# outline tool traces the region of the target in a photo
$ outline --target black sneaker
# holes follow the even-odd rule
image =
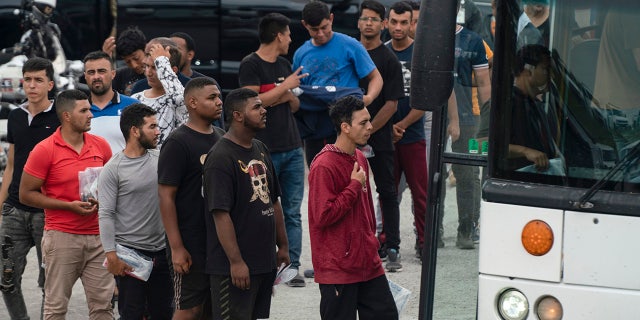
[[[387,253],[388,258],[385,267],[388,272],[398,272],[402,271],[403,265],[399,262],[401,261],[401,257],[400,252],[396,249],[387,249],[386,253]]]
[[[387,261],[388,256],[386,246],[383,244],[381,244],[380,249],[379,247],[378,252],[379,256],[383,262],[386,261]]]

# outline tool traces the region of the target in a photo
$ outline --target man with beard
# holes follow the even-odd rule
[[[230,128],[220,141],[212,147],[205,160],[203,182],[206,205],[207,249],[206,271],[210,276],[213,318],[220,319],[224,316],[233,319],[258,319],[269,318],[271,299],[277,266],[289,264],[290,260],[282,207],[278,199],[281,194],[273,163],[265,145],[255,138],[257,132],[266,128],[266,111],[256,91],[246,88],[239,88],[230,92],[225,99],[225,110]]]
[[[21,179],[19,192],[20,202],[30,206],[44,209],[46,217],[42,242],[43,261],[45,262],[45,292],[44,319],[64,319],[74,284],[78,278],[82,280],[89,312],[89,319],[113,319],[111,300],[114,286],[114,279],[102,265],[105,257],[99,234],[98,211],[98,200],[90,197],[86,199],[81,198],[78,173],[92,167],[103,167],[111,157],[111,148],[104,138],[87,133],[90,129],[92,116],[88,97],[80,90],[65,90],[57,96],[55,106],[61,125],[53,134],[36,145],[27,160]]]
[[[106,139],[111,147],[113,153],[123,150],[125,146],[125,141],[122,134],[118,131],[120,120],[120,114],[124,108],[138,101],[130,97],[119,93],[112,88],[112,82],[117,72],[112,67],[112,61],[108,54],[102,51],[95,51],[86,55],[83,60],[84,64],[84,74],[86,82],[91,90],[89,100],[91,104],[91,112],[94,116],[90,133],[100,136]]]
[[[165,247],[164,230],[160,216],[157,186],[157,172],[159,152],[156,148],[160,133],[155,115],[156,111],[141,103],[135,103],[123,110],[120,120],[120,129],[127,142],[124,150],[115,154],[100,173],[98,184],[100,206],[99,212],[100,237],[108,261],[107,266],[108,271],[115,276],[119,291],[118,307],[120,316],[125,319],[142,319],[147,305],[150,316],[154,319],[170,319],[173,313],[172,306],[173,291],[170,279]],[[129,275],[135,269],[120,258],[121,249],[133,250],[153,260],[153,268],[147,282]]]

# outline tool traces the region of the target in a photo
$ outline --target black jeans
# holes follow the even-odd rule
[[[118,303],[118,309],[122,320],[135,319],[143,319],[146,313],[154,320],[167,319],[171,319],[173,314],[173,289],[165,249],[157,252],[152,252],[137,250],[141,253],[153,259],[154,263],[152,272],[150,277],[147,282],[128,276],[115,276],[119,290]]]
[[[400,220],[400,216],[399,205],[395,183],[394,172],[394,151],[380,151],[374,150],[375,156],[368,159],[375,182],[377,192],[379,196],[380,205],[383,219],[383,229],[385,236],[385,248],[398,249],[400,244],[400,232],[399,228]]]
[[[318,139],[304,139],[304,148],[306,161],[309,168],[311,163],[314,158],[323,148],[326,144],[330,144],[335,143],[337,137],[335,134],[330,137]]]

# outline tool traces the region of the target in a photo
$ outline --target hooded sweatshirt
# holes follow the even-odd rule
[[[375,217],[369,181],[369,170],[366,158],[357,148],[354,155],[344,153],[334,145],[328,143],[312,161],[309,176],[309,225],[313,267],[315,272],[315,282],[323,284],[347,284],[367,281],[385,274],[377,251],[379,244],[375,234]],[[366,173],[367,180],[364,188],[359,181],[350,178],[356,160]]]

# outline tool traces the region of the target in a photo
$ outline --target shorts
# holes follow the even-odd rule
[[[210,300],[209,276],[201,270],[194,270],[193,265],[191,271],[187,274],[180,274],[174,272],[169,251],[167,248],[168,256],[168,263],[173,283],[174,297],[174,303],[177,310],[187,310],[204,304]]]
[[[232,285],[231,275],[210,275],[211,297],[213,316],[214,320],[222,319],[223,314],[231,319],[264,319],[269,318],[272,293],[276,273],[275,270],[270,273],[259,274],[250,276],[250,290],[242,290]]]

